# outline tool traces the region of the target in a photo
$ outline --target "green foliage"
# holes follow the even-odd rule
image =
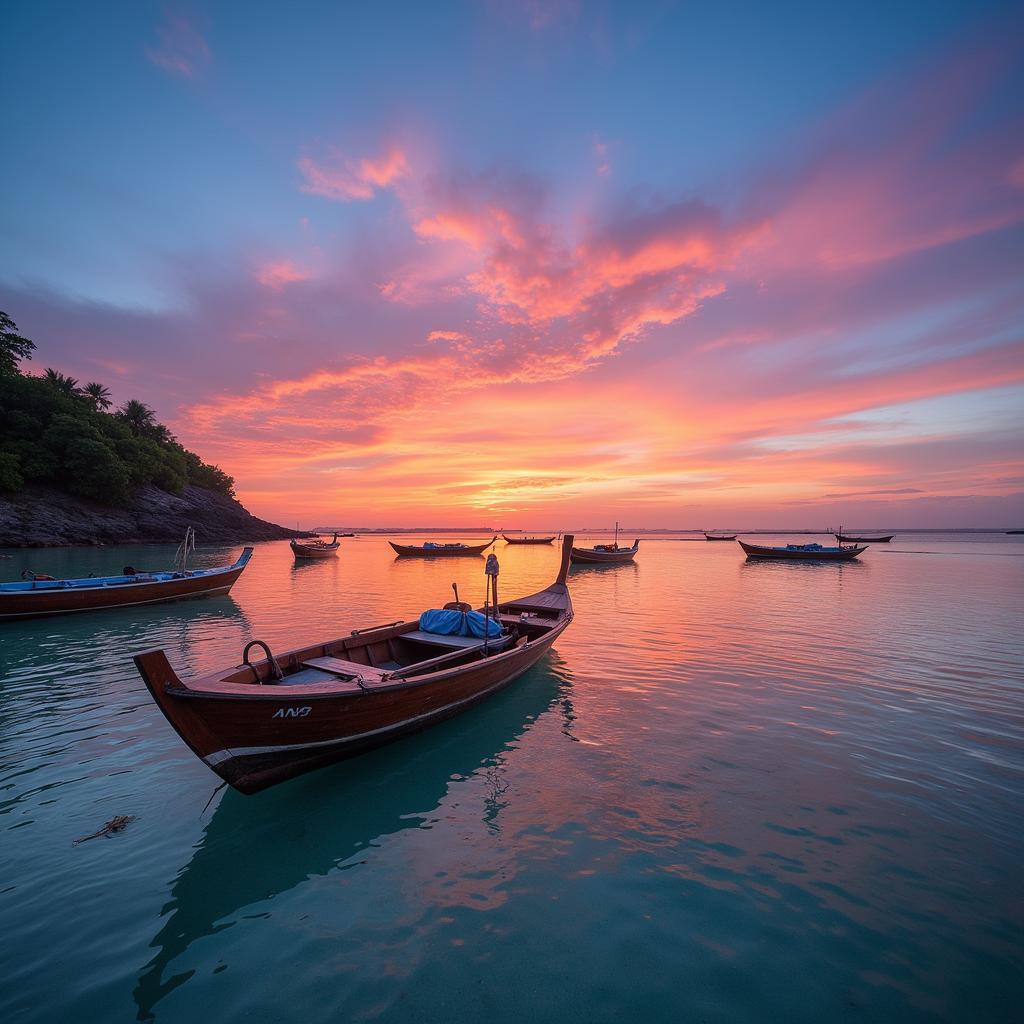
[[[30,340],[21,336],[17,332],[17,324],[4,312],[0,310],[0,375],[11,375],[17,373],[19,369],[19,361],[23,359],[31,359],[31,354],[35,347],[34,343]]]
[[[233,497],[233,479],[217,467],[203,462],[196,454],[182,447],[146,404],[132,399],[114,414],[104,411],[112,405],[108,389],[95,381],[80,389],[78,381],[50,368],[41,377],[21,374],[17,360],[30,357],[33,343],[14,334],[15,324],[0,312],[0,491],[16,491],[29,482],[45,483],[71,493],[114,505],[125,502],[137,488],[150,484],[172,493],[180,493],[189,483]]]
[[[130,478],[128,468],[115,452],[101,441],[86,436],[71,440],[64,453],[64,467],[68,473],[67,488],[70,492],[111,504],[127,500],[130,496]]]
[[[0,452],[0,492],[13,492],[19,490],[24,484],[24,478],[20,472],[18,456],[12,453]]]

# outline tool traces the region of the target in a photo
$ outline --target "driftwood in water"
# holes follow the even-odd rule
[[[103,836],[109,837],[111,835],[122,830],[130,823],[135,820],[135,816],[125,815],[119,815],[112,818],[104,824],[102,828],[91,834],[79,838],[73,841],[73,845],[77,845],[83,842]]]

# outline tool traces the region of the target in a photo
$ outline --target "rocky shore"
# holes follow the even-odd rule
[[[190,485],[178,496],[150,486],[139,491],[129,506],[113,508],[72,496],[50,488],[32,487],[11,496],[0,495],[0,547],[22,547],[179,542],[188,526],[195,527],[198,544],[231,543],[284,539],[304,535],[252,516],[239,502],[222,494]]]

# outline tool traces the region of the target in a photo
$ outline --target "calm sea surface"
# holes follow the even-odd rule
[[[453,579],[464,597],[483,602],[483,560],[397,560],[383,538],[344,539],[339,559],[295,567],[286,543],[262,544],[230,597],[0,625],[0,1021],[385,1021],[392,1022],[655,1021],[1020,1021],[1024,966],[1024,537],[904,534],[848,565],[747,564],[736,545],[644,539],[634,566],[574,568],[570,580],[577,618],[547,659],[501,695],[448,723],[363,757],[248,798],[223,789],[163,720],[133,668],[131,653],[162,646],[183,677],[238,662],[244,641],[257,636],[278,650],[417,613],[448,600]],[[88,550],[5,552],[0,578],[13,580],[24,565],[63,576],[167,565],[174,546]],[[556,548],[508,548],[498,541],[501,595],[510,598],[545,586],[556,573]],[[73,846],[72,841],[120,814],[136,816],[123,833]],[[238,547],[202,550],[204,565],[234,559]]]

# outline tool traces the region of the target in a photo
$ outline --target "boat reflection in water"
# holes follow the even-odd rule
[[[196,942],[235,924],[244,908],[249,919],[259,914],[258,906],[312,879],[359,865],[374,841],[423,824],[440,806],[450,790],[477,776],[486,780],[482,819],[489,829],[497,829],[505,791],[501,776],[508,747],[523,737],[543,715],[556,714],[564,719],[562,731],[570,737],[575,714],[571,698],[571,680],[556,650],[512,686],[480,706],[420,734],[265,792],[256,801],[226,788],[190,859],[173,882],[162,927],[149,945],[157,951],[141,971],[133,994],[140,1020],[152,1020],[157,1004],[196,973],[186,962],[172,966]]]

